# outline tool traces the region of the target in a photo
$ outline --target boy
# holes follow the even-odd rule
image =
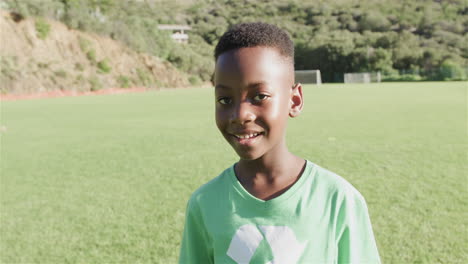
[[[286,127],[288,118],[298,116],[303,106],[302,88],[300,84],[294,85],[294,51],[293,44],[286,32],[272,25],[261,23],[247,23],[234,26],[222,36],[214,51],[216,64],[214,75],[216,106],[216,123],[221,133],[241,158],[238,162],[198,189],[191,197],[187,207],[185,225],[179,263],[354,263],[359,264],[380,262],[365,202],[360,193],[341,177],[295,155],[288,151],[285,139]]]

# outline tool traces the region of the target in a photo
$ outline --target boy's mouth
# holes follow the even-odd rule
[[[257,138],[264,134],[263,132],[251,132],[249,133],[235,133],[231,134],[236,140],[239,143],[243,145],[249,145],[253,143]]]
[[[248,139],[256,137],[262,133],[251,133],[249,134],[233,134],[236,138],[241,139]]]

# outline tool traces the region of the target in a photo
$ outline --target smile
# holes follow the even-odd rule
[[[235,140],[238,144],[246,146],[250,146],[254,144],[258,141],[258,139],[265,133],[263,132],[251,132],[247,133],[234,133],[230,135],[234,138],[235,138]]]
[[[256,137],[262,133],[252,133],[250,134],[234,134],[235,137],[239,139],[247,139]]]

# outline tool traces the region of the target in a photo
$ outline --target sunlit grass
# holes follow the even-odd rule
[[[70,262],[91,263],[176,262],[184,218],[185,205],[190,193],[236,161],[236,155],[217,132],[214,122],[214,102],[212,89],[173,90],[135,94],[1,102],[1,152],[0,263],[57,263]],[[453,83],[398,83],[374,85],[337,85],[307,86],[304,90],[306,103],[303,115],[289,122],[288,143],[293,152],[341,175],[357,187],[366,198],[383,263],[464,263],[467,259],[467,158],[466,116],[467,83]]]

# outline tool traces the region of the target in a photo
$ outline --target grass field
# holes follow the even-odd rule
[[[1,173],[0,192],[1,196],[0,263],[176,263],[184,218],[185,205],[190,193],[236,161],[236,156],[218,132],[214,123],[214,98],[212,89],[172,90],[132,94],[1,102]],[[328,85],[305,87],[305,108],[303,114],[289,123],[288,144],[293,152],[341,175],[353,184],[366,197],[377,242],[383,263],[467,263],[468,234],[467,125],[467,83],[392,83],[365,85]]]

